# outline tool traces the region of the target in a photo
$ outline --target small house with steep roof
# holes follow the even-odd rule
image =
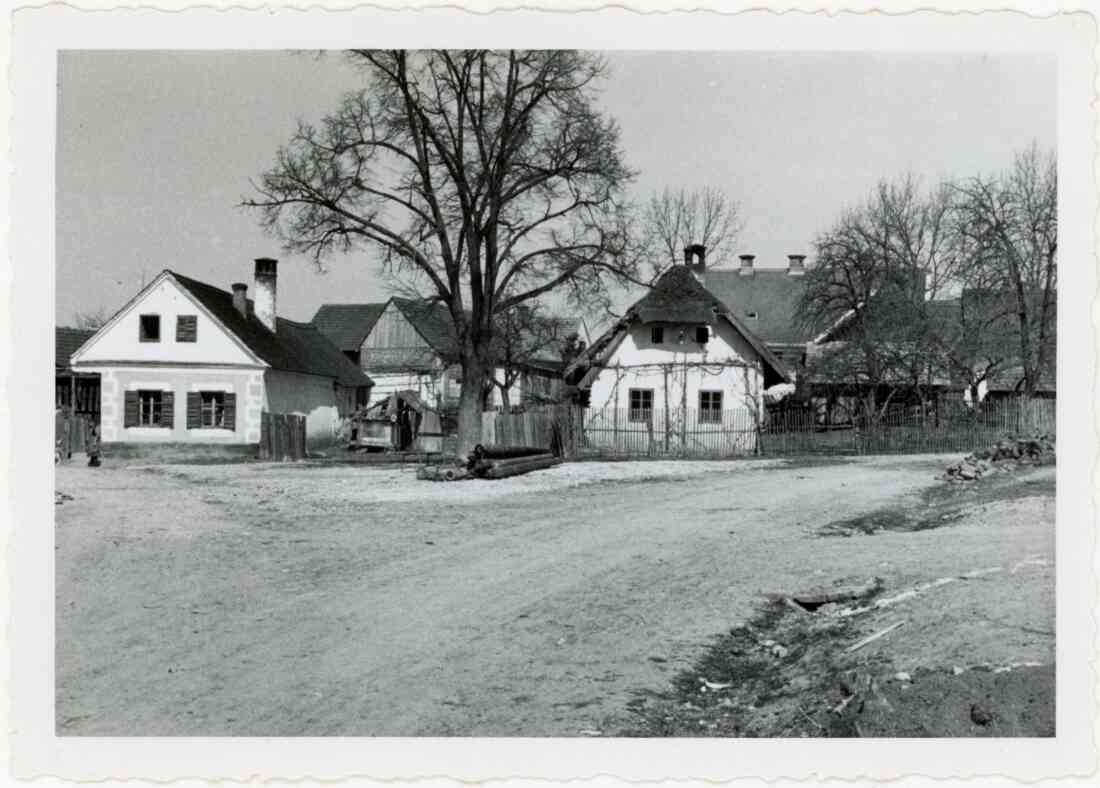
[[[99,374],[101,438],[104,442],[175,442],[225,444],[254,444],[260,442],[261,412],[305,415],[307,439],[313,442],[334,438],[341,419],[367,402],[372,380],[315,327],[276,316],[277,262],[267,257],[255,260],[255,297],[247,298],[248,285],[236,282],[230,292],[165,269],[75,351],[71,362],[74,372]]]
[[[742,319],[698,281],[697,263],[673,266],[566,370],[566,381],[576,386],[586,407],[586,440],[595,447],[604,443],[622,448],[625,441],[636,446],[648,444],[652,450],[753,450],[764,410],[764,390],[791,381],[791,372]]]

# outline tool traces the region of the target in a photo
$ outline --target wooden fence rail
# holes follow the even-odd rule
[[[304,459],[306,455],[306,416],[291,414],[275,414],[266,412],[261,412],[261,426],[258,458],[262,460],[286,461]]]
[[[718,411],[683,409],[644,411],[625,409],[590,409],[565,405],[531,409],[522,412],[487,414],[483,422],[483,444],[501,446],[528,446],[546,448],[562,456],[685,457],[725,457],[755,454],[771,455],[967,452],[991,443],[1008,434],[1055,433],[1055,400],[1006,400],[985,403],[976,411],[957,401],[939,403],[935,408],[917,414],[899,409],[877,419],[836,425],[822,425],[811,410],[772,411],[759,419],[747,408]]]

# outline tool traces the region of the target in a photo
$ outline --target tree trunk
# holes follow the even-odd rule
[[[486,369],[484,363],[475,357],[462,359],[463,377],[458,406],[458,457],[466,457],[482,441],[482,419],[484,396],[484,384]]]

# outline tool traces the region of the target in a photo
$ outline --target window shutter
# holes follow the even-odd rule
[[[177,315],[176,336],[176,342],[184,342],[193,343],[197,341],[197,316],[193,315]]]
[[[139,395],[137,391],[126,391],[124,394],[124,427],[128,428],[138,426],[139,420]]]
[[[236,394],[228,391],[224,396],[224,408],[223,412],[224,426],[226,429],[235,430],[236,418]]]
[[[161,394],[161,426],[170,429],[174,428],[174,392],[166,391]]]
[[[187,424],[187,429],[198,429],[201,425],[201,396],[199,392],[188,392],[186,396],[187,398],[187,414],[186,418]]]

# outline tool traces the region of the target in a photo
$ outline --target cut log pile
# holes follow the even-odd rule
[[[1056,451],[1054,435],[1041,434],[1029,437],[1011,436],[1002,439],[992,446],[976,451],[959,462],[948,467],[944,479],[951,481],[973,481],[995,472],[1010,472],[1023,465],[1040,465],[1054,463]]]
[[[501,479],[555,466],[562,462],[561,458],[543,449],[519,447],[498,449],[488,448],[478,445],[470,456],[465,465],[441,466],[422,466],[417,473],[418,479],[437,481],[454,481],[479,478],[486,479]]]

